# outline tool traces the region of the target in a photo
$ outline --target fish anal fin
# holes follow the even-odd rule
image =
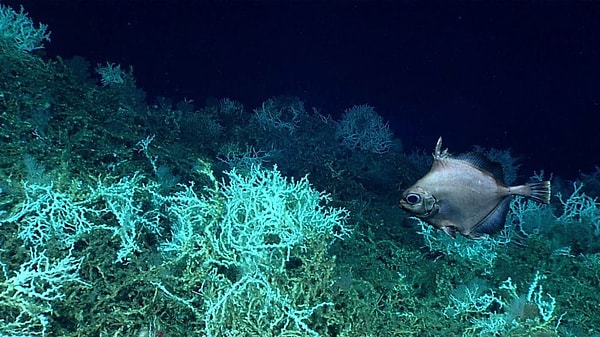
[[[503,229],[505,222],[506,216],[508,212],[510,205],[510,198],[507,197],[502,200],[489,214],[476,225],[473,228],[469,236],[471,238],[479,238],[482,234],[486,234],[490,235],[498,232]]]

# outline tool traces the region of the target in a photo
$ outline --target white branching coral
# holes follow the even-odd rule
[[[0,261],[2,272],[0,276],[0,312],[4,313],[0,319],[0,336],[45,336],[48,325],[48,317],[52,312],[52,305],[55,301],[62,300],[65,296],[63,290],[64,286],[74,283],[89,285],[79,277],[79,271],[84,258],[75,258],[69,254],[63,258],[49,258],[44,251],[33,247],[29,251],[29,259],[21,265],[18,271],[9,269],[8,265]]]
[[[342,145],[352,150],[356,149],[379,154],[389,151],[392,144],[392,133],[389,129],[389,125],[383,121],[382,117],[376,113],[374,108],[366,104],[364,105],[355,106],[346,110],[341,121],[337,124],[336,137],[341,140]]]
[[[39,24],[36,26],[21,5],[20,12],[14,11],[11,7],[0,4],[0,41],[5,42],[7,46],[15,48],[20,51],[25,52],[31,52],[35,50],[44,48],[43,41],[50,41],[50,33],[47,29],[47,25],[43,24]]]

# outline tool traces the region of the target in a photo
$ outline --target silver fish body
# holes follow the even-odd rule
[[[515,186],[506,186],[498,176],[502,173],[494,174],[487,170],[493,163],[479,154],[472,154],[452,159],[447,150],[441,151],[441,136],[433,155],[434,159],[430,171],[413,185],[403,192],[399,207],[455,238],[457,231],[465,237],[473,239],[481,238],[485,234],[492,234],[499,231],[503,228],[512,195],[520,195],[542,203],[550,203],[550,181],[545,181]]]

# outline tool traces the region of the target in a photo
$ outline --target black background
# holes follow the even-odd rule
[[[4,1],[15,8],[20,3],[35,21],[49,24],[52,41],[45,46],[49,56],[83,56],[94,64],[110,62],[133,66],[138,85],[148,93],[150,102],[156,96],[193,99],[201,104],[209,97],[227,97],[240,101],[251,111],[269,97],[286,93],[300,97],[308,108],[317,107],[323,113],[338,116],[351,105],[369,103],[387,120],[407,152],[417,148],[432,151],[438,136],[444,136],[446,145],[454,153],[470,150],[473,145],[511,149],[522,158],[525,176],[540,168],[571,180],[581,172],[591,172],[600,161],[600,3],[567,1],[563,2],[304,2],[108,1]]]

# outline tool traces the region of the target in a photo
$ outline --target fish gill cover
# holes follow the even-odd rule
[[[536,171],[534,181],[552,177],[554,194],[549,206],[518,198],[512,200],[503,231],[476,241],[450,237],[423,222],[408,217],[397,205],[403,191],[429,170],[435,137],[417,137],[409,128],[392,129],[394,116],[373,104],[382,96],[366,93],[343,102],[325,87],[320,100],[313,92],[302,98],[277,92],[252,98],[256,91],[241,94],[249,103],[231,97],[213,98],[202,96],[149,97],[137,82],[145,63],[131,64],[122,59],[96,54],[93,63],[81,56],[55,55],[48,48],[57,41],[63,46],[68,8],[85,4],[50,4],[0,5],[0,138],[0,336],[397,336],[591,336],[598,333],[600,261],[600,170],[564,179],[550,171]],[[467,143],[502,165],[506,180],[533,174],[526,166],[533,155],[516,146],[510,152],[488,138],[498,132],[488,124],[487,135]],[[140,5],[132,2],[118,7],[89,2],[90,8],[102,9],[103,30],[113,24],[121,28],[118,14]],[[427,114],[421,122],[433,132],[442,129],[450,148],[458,131]],[[257,7],[266,19],[277,17],[280,6],[237,4],[212,9]],[[396,102],[409,123],[416,123],[413,102]],[[166,6],[164,24],[186,26],[185,20],[167,20],[175,9]],[[113,55],[108,45],[92,39],[80,43],[93,46]],[[214,40],[198,40],[197,46],[215,50]],[[114,43],[131,38],[124,30],[120,36],[108,34]],[[136,26],[143,19],[131,15],[129,25]],[[357,7],[370,16],[374,9]],[[334,102],[320,106],[311,100]],[[235,71],[252,74],[251,67]],[[51,16],[59,8],[64,16]],[[385,65],[386,53],[378,56]],[[48,19],[49,26],[36,23]]]

